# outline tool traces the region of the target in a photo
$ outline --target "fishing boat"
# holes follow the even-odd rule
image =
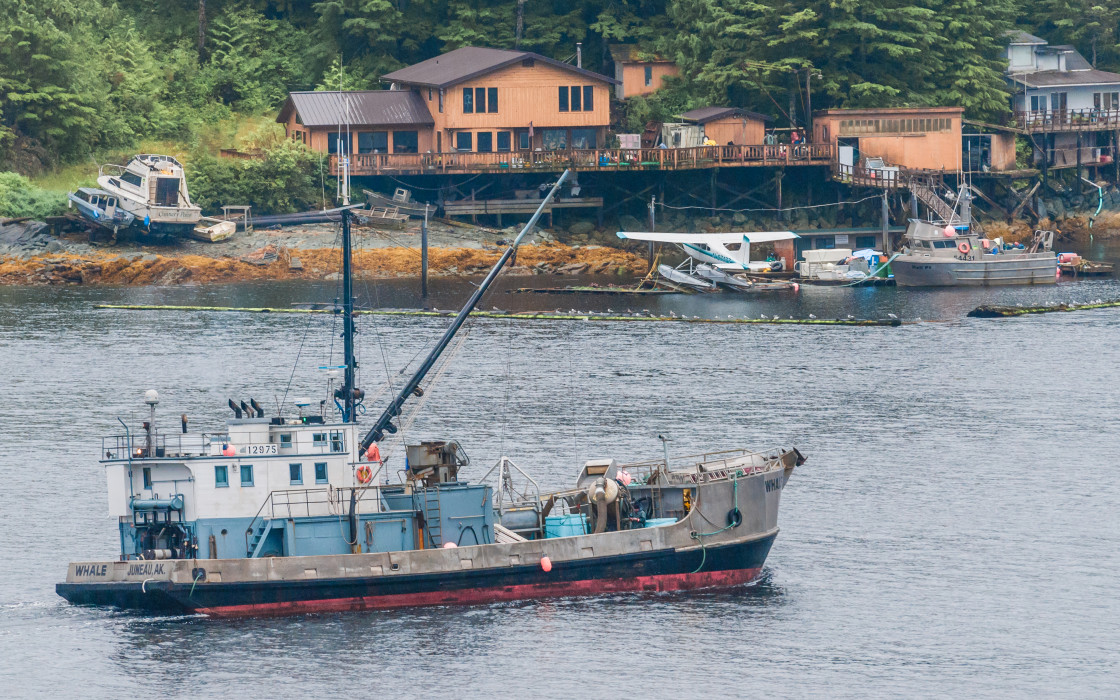
[[[134,219],[133,215],[118,206],[118,198],[114,195],[96,188],[79,188],[74,192],[68,194],[68,207],[75,207],[82,218],[91,223],[110,230],[115,234],[118,230],[129,227]]]
[[[99,188],[117,197],[118,207],[134,216],[132,226],[142,233],[173,237],[189,236],[201,219],[201,209],[192,204],[188,193],[183,166],[171,155],[142,154],[133,157],[126,165],[102,165],[97,180]]]
[[[380,449],[400,428],[406,403],[432,387],[427,375],[439,376],[449,345],[566,178],[565,171],[525,228],[505,251],[413,375],[369,426],[358,426],[366,394],[357,387],[349,212],[342,213],[343,361],[324,401],[298,400],[292,409],[269,414],[256,400],[229,400],[225,426],[212,431],[191,431],[185,415],[167,422],[158,412],[158,392],[147,392],[148,421],[102,440],[100,456],[107,473],[110,514],[119,521],[120,557],[71,563],[56,592],[71,603],[225,617],[472,603],[622,592],[672,591],[740,585],[757,579],[778,531],[778,506],[788,478],[805,459],[795,448],[712,450],[686,457],[670,457],[663,438],[660,458],[623,461],[609,455],[574,465],[572,485],[547,494],[509,457],[502,455],[477,483],[463,478],[473,463],[458,439],[430,439],[406,445],[404,464],[388,464]],[[389,484],[387,474],[403,472],[401,483]]]

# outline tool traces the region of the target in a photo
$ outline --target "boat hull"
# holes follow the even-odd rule
[[[59,583],[55,591],[70,603],[99,605],[166,613],[200,613],[218,617],[266,616],[316,612],[347,611],[440,605],[482,604],[523,599],[597,595],[622,592],[659,592],[742,585],[757,579],[778,531],[750,539],[687,549],[669,549],[555,562],[547,573],[538,563],[494,569],[466,570],[312,580],[178,583],[162,580],[97,583]],[[209,560],[197,560],[196,569],[205,569]],[[159,562],[148,562],[147,567],[159,567]]]
[[[939,258],[928,256],[900,255],[893,262],[891,267],[897,286],[993,286],[1055,284],[1057,277],[1057,257],[1052,254],[1030,254],[995,256],[983,256],[983,260],[959,260],[952,258]]]

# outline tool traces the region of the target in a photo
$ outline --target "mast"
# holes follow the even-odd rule
[[[398,429],[392,422],[393,418],[399,416],[403,405],[408,398],[415,393],[419,394],[419,385],[463,324],[504,266],[513,254],[526,234],[534,227],[547,205],[551,202],[570,173],[570,170],[565,170],[560,176],[529,221],[495,264],[486,277],[463,307],[451,325],[418,369],[384,411],[360,443],[360,452],[365,452],[373,443],[381,440],[386,433],[396,433]]]
[[[343,385],[336,395],[336,399],[341,398],[343,409],[343,422],[351,422],[355,420],[355,398],[356,394],[355,377],[356,364],[354,350],[354,312],[352,280],[352,259],[350,213],[349,207],[341,210],[342,228],[342,267],[343,297],[342,310],[343,314],[344,364],[344,376]],[[349,205],[348,198],[344,204]],[[339,398],[338,393],[343,394]]]

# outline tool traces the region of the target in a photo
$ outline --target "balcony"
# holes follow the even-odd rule
[[[1120,130],[1120,110],[1088,109],[1073,110],[1017,111],[1012,116],[1012,126],[1028,133],[1040,133]]]
[[[497,173],[526,171],[557,172],[570,168],[581,171],[607,171],[692,170],[724,167],[829,166],[832,162],[835,148],[830,144],[804,144],[796,145],[734,145],[680,148],[603,149],[477,153],[371,154],[358,154],[350,157],[350,176]],[[330,170],[332,175],[338,175],[338,155],[330,155]]]

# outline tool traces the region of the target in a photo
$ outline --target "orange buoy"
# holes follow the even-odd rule
[[[552,568],[552,564],[548,556],[542,556],[540,562],[542,570],[546,572],[550,572]]]
[[[373,472],[368,465],[364,464],[357,468],[355,475],[359,483],[364,484],[368,484],[372,479]]]
[[[231,445],[227,444],[223,444],[221,450],[222,456],[231,457],[236,455],[236,449]]]

